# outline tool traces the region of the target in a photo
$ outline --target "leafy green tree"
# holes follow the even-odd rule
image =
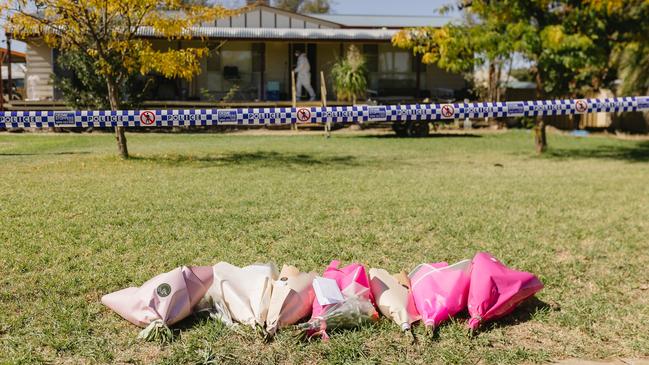
[[[595,4],[600,13],[604,13],[608,18],[617,22],[617,33],[619,40],[613,54],[613,60],[618,72],[620,82],[619,93],[626,95],[646,95],[649,91],[649,1],[637,0],[629,1],[602,1]]]
[[[322,14],[329,13],[331,9],[330,2],[327,0],[311,0],[304,2],[301,8],[301,12],[303,13]]]
[[[101,110],[110,109],[107,86],[101,75],[97,72],[92,58],[83,52],[72,51],[60,54],[56,61],[57,72],[53,78],[55,88],[61,91],[62,96],[67,104],[77,109],[88,109]],[[120,103],[122,107],[131,108],[138,108],[148,93],[150,87],[153,83],[152,77],[143,75],[133,71],[125,78],[120,80],[116,86],[121,97]]]
[[[155,32],[159,37],[170,40],[191,39],[191,27],[217,18],[239,13],[238,11],[212,5],[208,6],[188,4],[181,0],[41,0],[34,2],[27,0],[15,0],[10,2],[0,3],[0,16],[6,17],[8,26],[14,35],[19,38],[41,37],[51,48],[57,48],[64,52],[83,52],[91,59],[95,70],[104,80],[111,109],[116,110],[120,107],[121,97],[118,86],[136,72],[145,75],[151,72],[158,72],[168,78],[181,78],[190,79],[200,71],[200,62],[210,49],[206,47],[194,47],[160,50],[154,49],[151,39],[139,37],[139,32],[146,28]],[[116,137],[119,153],[122,158],[129,158],[124,127],[116,127]]]
[[[514,55],[521,55],[531,63],[531,73],[537,89],[537,97],[577,97],[612,85],[617,78],[616,64],[612,55],[621,55],[618,59],[628,61],[637,60],[636,64],[642,64],[642,50],[635,53],[640,56],[633,59],[630,53],[621,51],[632,41],[637,42],[639,51],[641,42],[637,40],[641,34],[647,34],[647,25],[649,1],[643,0],[510,0],[502,1],[480,0],[457,1],[467,15],[468,21],[459,25],[448,25],[439,29],[406,30],[398,34],[393,41],[396,45],[412,49],[416,53],[422,53],[424,62],[435,63],[446,70],[470,72],[471,66],[486,64],[496,69]],[[537,152],[541,153],[548,147],[543,118],[538,118],[535,127],[535,143]],[[629,82],[643,78],[627,72]],[[490,79],[500,80],[497,75]]]
[[[644,95],[649,94],[649,42],[632,42],[619,52],[617,60],[619,64],[619,74],[621,83],[620,88],[621,93],[625,95]]]
[[[485,67],[488,71],[487,84],[485,89],[478,85],[474,87],[483,99],[490,101],[499,101],[502,96],[503,89],[501,84],[502,74],[505,70],[510,69],[514,54],[512,50],[512,31],[507,29],[507,25],[488,18],[480,19],[473,14],[467,12],[464,24],[448,24],[440,28],[431,27],[406,29],[398,33],[393,39],[393,44],[399,47],[412,49],[415,55],[421,55],[422,62],[436,65],[450,72],[463,74],[468,82],[475,82],[475,69]]]
[[[330,10],[330,0],[277,0],[274,2],[274,6],[281,9],[294,12],[303,13],[328,13]]]

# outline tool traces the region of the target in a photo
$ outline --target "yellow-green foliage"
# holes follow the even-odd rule
[[[449,71],[458,73],[465,72],[471,69],[473,65],[473,53],[470,48],[465,34],[462,34],[464,29],[450,25],[439,28],[429,27],[405,29],[397,33],[392,40],[393,44],[397,47],[411,49],[414,54],[420,54],[422,57],[422,62],[428,64],[436,64],[440,67]]]
[[[357,97],[363,97],[367,89],[367,71],[364,58],[356,46],[351,45],[348,50],[346,56],[335,64],[332,69],[332,76],[334,80],[334,86],[338,100],[345,101],[355,101]]]
[[[49,46],[63,50],[84,51],[95,60],[98,73],[107,78],[118,78],[124,73],[140,72],[145,74],[154,70],[169,78],[180,78],[191,79],[200,69],[200,60],[209,50],[204,47],[194,47],[179,49],[154,49],[150,39],[137,37],[138,31],[144,28],[152,28],[160,38],[171,40],[191,39],[190,28],[201,23],[237,13],[239,10],[232,10],[219,6],[188,5],[178,0],[41,0],[36,3],[37,11],[28,11],[31,1],[19,0],[5,5],[0,5],[0,10],[8,19],[8,29],[18,38],[42,37]]]

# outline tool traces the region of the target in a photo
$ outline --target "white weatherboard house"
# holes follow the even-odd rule
[[[218,20],[193,29],[196,40],[170,41],[159,39],[153,31],[143,28],[141,37],[152,38],[156,47],[164,48],[173,47],[179,48],[202,43],[214,48],[226,42],[202,61],[202,72],[191,81],[167,80],[159,76],[151,96],[151,100],[219,101],[230,92],[231,100],[291,100],[291,72],[297,61],[293,53],[298,50],[306,52],[311,65],[312,84],[318,93],[320,89],[320,70],[329,78],[332,64],[343,55],[349,44],[356,44],[366,58],[369,72],[369,88],[377,98],[400,100],[410,97],[447,96],[466,86],[462,76],[443,71],[436,67],[423,64],[407,50],[396,48],[391,45],[391,38],[400,28],[418,26],[440,26],[453,19],[447,17],[427,16],[395,16],[298,14],[260,5],[243,14]],[[32,100],[57,100],[61,97],[52,85],[51,76],[56,70],[57,50],[50,49],[38,39],[32,39],[27,45],[27,78],[35,81],[26,97]],[[327,81],[329,99],[336,97]]]

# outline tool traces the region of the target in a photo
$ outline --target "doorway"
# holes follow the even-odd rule
[[[319,74],[317,66],[317,45],[312,43],[291,43],[289,46],[289,78],[288,82],[289,88],[289,95],[290,93],[290,74],[295,68],[297,63],[297,59],[295,56],[295,51],[305,52],[307,55],[311,70],[311,84],[318,95],[319,84],[318,79]],[[301,90],[302,95],[298,95],[298,99],[308,99],[308,96],[305,90]]]

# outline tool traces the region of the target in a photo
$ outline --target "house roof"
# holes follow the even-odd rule
[[[12,62],[24,63],[26,58],[26,54],[22,52],[18,52],[13,50],[11,52],[11,56]],[[5,48],[0,48],[0,58],[6,61],[7,61],[5,58],[8,52],[9,51]]]
[[[254,40],[258,39],[277,40],[354,40],[377,41],[389,41],[396,34],[397,30],[391,29],[341,29],[307,28],[234,28],[212,27],[192,27],[190,36],[200,38]],[[143,27],[139,30],[138,35],[144,37],[158,37],[159,35],[152,27]]]
[[[188,30],[188,35],[195,38],[246,40],[276,40],[347,41],[366,41],[389,42],[399,29],[406,27],[429,26],[441,26],[455,19],[453,17],[435,16],[362,15],[310,14],[298,14],[263,5],[258,5],[243,13],[209,22],[204,23]],[[142,37],[163,38],[162,34],[158,33],[151,27],[141,27],[137,34]]]
[[[457,19],[447,16],[421,16],[417,15],[413,16],[403,15],[385,15],[345,14],[307,14],[311,17],[326,21],[340,24],[344,27],[379,28],[394,28],[417,27],[429,26],[440,27]]]
[[[266,10],[274,13],[287,15],[288,16],[295,16],[315,20],[315,21],[329,23],[330,26],[339,26],[343,25],[334,21],[321,18],[317,16],[319,14],[311,14],[299,13],[287,10],[282,9],[272,6],[259,3],[252,8],[253,10],[257,9]]]

